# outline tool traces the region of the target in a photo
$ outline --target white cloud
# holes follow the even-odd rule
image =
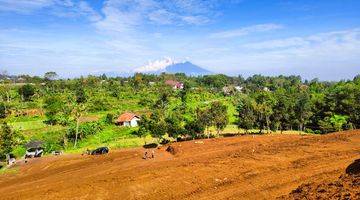
[[[168,66],[177,63],[173,59],[169,58],[165,58],[161,60],[150,61],[144,66],[137,68],[133,71],[138,72],[144,73],[149,72],[161,71],[163,70]]]
[[[96,21],[100,19],[100,15],[84,0],[80,0],[76,1],[72,0],[0,0],[0,11],[9,12],[14,12],[22,14],[32,14],[32,13],[43,9],[47,9],[47,12],[53,15],[60,17],[71,17],[69,18],[78,17],[85,17],[92,21]]]
[[[55,4],[55,0],[0,0],[0,10],[5,11],[9,11],[21,13],[29,13],[36,10],[41,9],[46,7],[51,6]]]
[[[218,32],[214,33],[210,35],[210,38],[223,38],[225,39],[230,38],[243,36],[248,35],[254,33],[264,32],[281,29],[283,28],[283,26],[278,24],[268,23],[270,24],[261,24],[245,27],[237,29],[230,30]]]
[[[251,74],[258,73],[271,75],[286,74],[299,74],[307,78],[319,77],[324,79],[337,80],[354,76],[360,69],[360,29],[349,29],[351,30],[336,31],[300,37],[292,37],[286,38],[239,45],[227,46],[231,49],[224,53],[218,52],[217,57],[202,57],[205,59],[195,61],[204,66],[208,66],[216,70],[220,66],[228,73],[242,73]]]

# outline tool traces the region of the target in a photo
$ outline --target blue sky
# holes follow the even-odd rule
[[[308,79],[318,77],[323,80],[337,80],[351,78],[360,73],[360,0],[283,0],[279,1],[261,0],[161,0],[43,0],[0,0],[0,70],[5,70],[13,74],[24,74],[41,75],[48,71],[54,71],[63,76],[70,76],[109,71],[127,72],[139,69],[156,67],[162,63],[175,62],[187,60],[215,72],[233,75],[242,74],[246,76],[253,74],[276,75],[283,74],[287,75],[296,74]]]

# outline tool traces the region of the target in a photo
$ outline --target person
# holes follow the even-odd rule
[[[155,158],[155,152],[156,151],[152,150],[152,154],[151,157],[154,158]]]
[[[148,156],[148,153],[149,152],[145,151],[143,159],[147,160]]]

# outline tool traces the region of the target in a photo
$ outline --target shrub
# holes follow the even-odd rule
[[[314,133],[314,131],[312,129],[308,128],[307,128],[303,131],[306,133]]]

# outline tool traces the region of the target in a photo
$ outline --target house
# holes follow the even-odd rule
[[[138,126],[138,122],[140,119],[140,117],[133,113],[125,113],[121,115],[120,115],[116,121],[116,124],[120,126],[127,126],[134,127]]]
[[[170,86],[174,89],[176,90],[177,89],[182,89],[184,88],[184,84],[180,82],[172,80],[167,80],[166,79],[165,84]]]
[[[267,87],[263,87],[263,91],[268,92],[272,91]]]
[[[234,88],[237,90],[235,91],[242,92],[243,89],[245,89],[241,86],[235,86]]]

